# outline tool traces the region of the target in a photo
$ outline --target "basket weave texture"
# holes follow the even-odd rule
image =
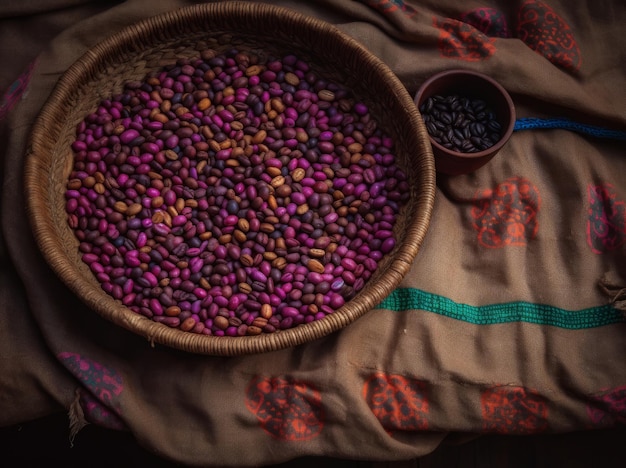
[[[39,248],[54,271],[70,289],[98,314],[118,325],[156,343],[192,353],[229,356],[259,353],[300,345],[340,330],[375,307],[397,286],[410,268],[426,235],[434,203],[435,185],[434,161],[426,130],[410,95],[390,69],[356,41],[332,25],[287,9],[266,4],[241,2],[218,2],[191,6],[153,17],[128,27],[91,48],[63,74],[35,122],[25,160],[25,186],[29,219]],[[157,323],[130,310],[104,292],[95,277],[81,259],[77,240],[67,222],[64,194],[73,162],[71,144],[75,137],[77,124],[103,100],[122,91],[125,83],[142,79],[149,73],[182,58],[194,57],[207,48],[224,51],[233,47],[263,55],[295,54],[307,61],[318,74],[348,87],[359,99],[367,104],[373,116],[394,140],[397,160],[410,182],[410,200],[401,213],[395,227],[397,246],[379,265],[377,272],[357,295],[340,309],[320,320],[275,333],[241,337],[218,337],[189,333]]]

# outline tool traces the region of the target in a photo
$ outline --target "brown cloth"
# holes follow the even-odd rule
[[[31,0],[0,6],[0,91],[1,222],[0,265],[0,424],[7,426],[61,411],[68,411],[68,439],[79,445],[81,426],[88,423],[130,431],[144,447],[165,458],[193,466],[270,464],[306,455],[389,461],[413,458],[433,451],[445,438],[465,433],[538,434],[611,427],[626,424],[626,153],[626,46],[623,40],[626,7],[621,0],[470,1],[452,0],[272,1],[331,22],[369,48],[393,69],[412,95],[428,76],[448,68],[467,68],[491,75],[509,91],[516,105],[518,121],[512,139],[491,162],[474,173],[460,176],[439,175],[435,210],[427,238],[411,270],[398,289],[378,307],[342,331],[312,343],[267,354],[227,358],[193,355],[152,344],[102,319],[69,292],[44,261],[35,244],[26,215],[23,188],[23,159],[32,123],[61,74],[90,46],[137,20],[189,4],[181,0],[129,0],[125,2],[62,0],[48,2]]]

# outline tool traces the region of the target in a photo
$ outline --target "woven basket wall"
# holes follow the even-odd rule
[[[302,344],[342,329],[374,307],[396,287],[409,269],[419,250],[429,225],[434,200],[435,186],[434,162],[425,127],[411,97],[391,70],[354,40],[331,25],[289,10],[261,3],[220,2],[192,6],[151,18],[127,28],[93,47],[68,69],[60,79],[37,119],[26,158],[25,186],[30,220],[38,246],[55,272],[74,293],[96,312],[116,324],[146,338],[151,342],[194,353],[216,355],[238,355],[264,352]],[[194,57],[207,48],[223,51],[233,47],[261,54],[281,54],[294,53],[308,62],[319,75],[345,85],[361,100],[367,104],[374,117],[395,141],[398,162],[407,174],[411,185],[410,200],[396,224],[397,247],[380,263],[377,271],[362,291],[340,309],[321,320],[276,333],[242,337],[215,337],[184,332],[155,322],[128,309],[103,291],[94,276],[80,258],[78,242],[67,222],[64,193],[73,162],[70,145],[75,137],[76,125],[104,99],[120,92],[126,82],[143,79],[147,73],[173,63],[179,58]]]

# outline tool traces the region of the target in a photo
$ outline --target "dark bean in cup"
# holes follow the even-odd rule
[[[497,117],[484,100],[477,98],[464,97],[456,94],[448,95],[432,95],[421,104],[419,109],[429,134],[434,141],[448,149],[463,153],[473,153],[487,150],[500,140],[502,133],[502,129]]]

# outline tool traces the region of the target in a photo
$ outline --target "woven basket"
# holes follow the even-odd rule
[[[434,202],[435,184],[434,161],[426,130],[410,95],[390,69],[358,43],[332,25],[290,10],[260,3],[219,2],[191,6],[147,19],[123,30],[91,48],[63,74],[35,122],[26,159],[25,186],[30,220],[38,246],[49,264],[66,285],[93,310],[110,321],[155,343],[193,353],[213,355],[241,355],[265,352],[303,344],[342,329],[380,303],[400,282],[414,261],[428,228]],[[104,99],[120,92],[127,81],[143,79],[147,73],[173,63],[178,59],[197,56],[202,49],[211,48],[221,51],[234,47],[259,53],[280,54],[294,53],[308,62],[319,75],[343,84],[369,106],[371,113],[395,142],[398,163],[410,180],[410,200],[401,213],[395,228],[397,247],[381,261],[377,271],[358,294],[341,308],[323,319],[274,333],[240,337],[221,337],[195,334],[168,327],[130,310],[104,292],[95,277],[81,259],[77,240],[67,222],[64,194],[74,159],[69,145],[75,137],[76,125]]]

